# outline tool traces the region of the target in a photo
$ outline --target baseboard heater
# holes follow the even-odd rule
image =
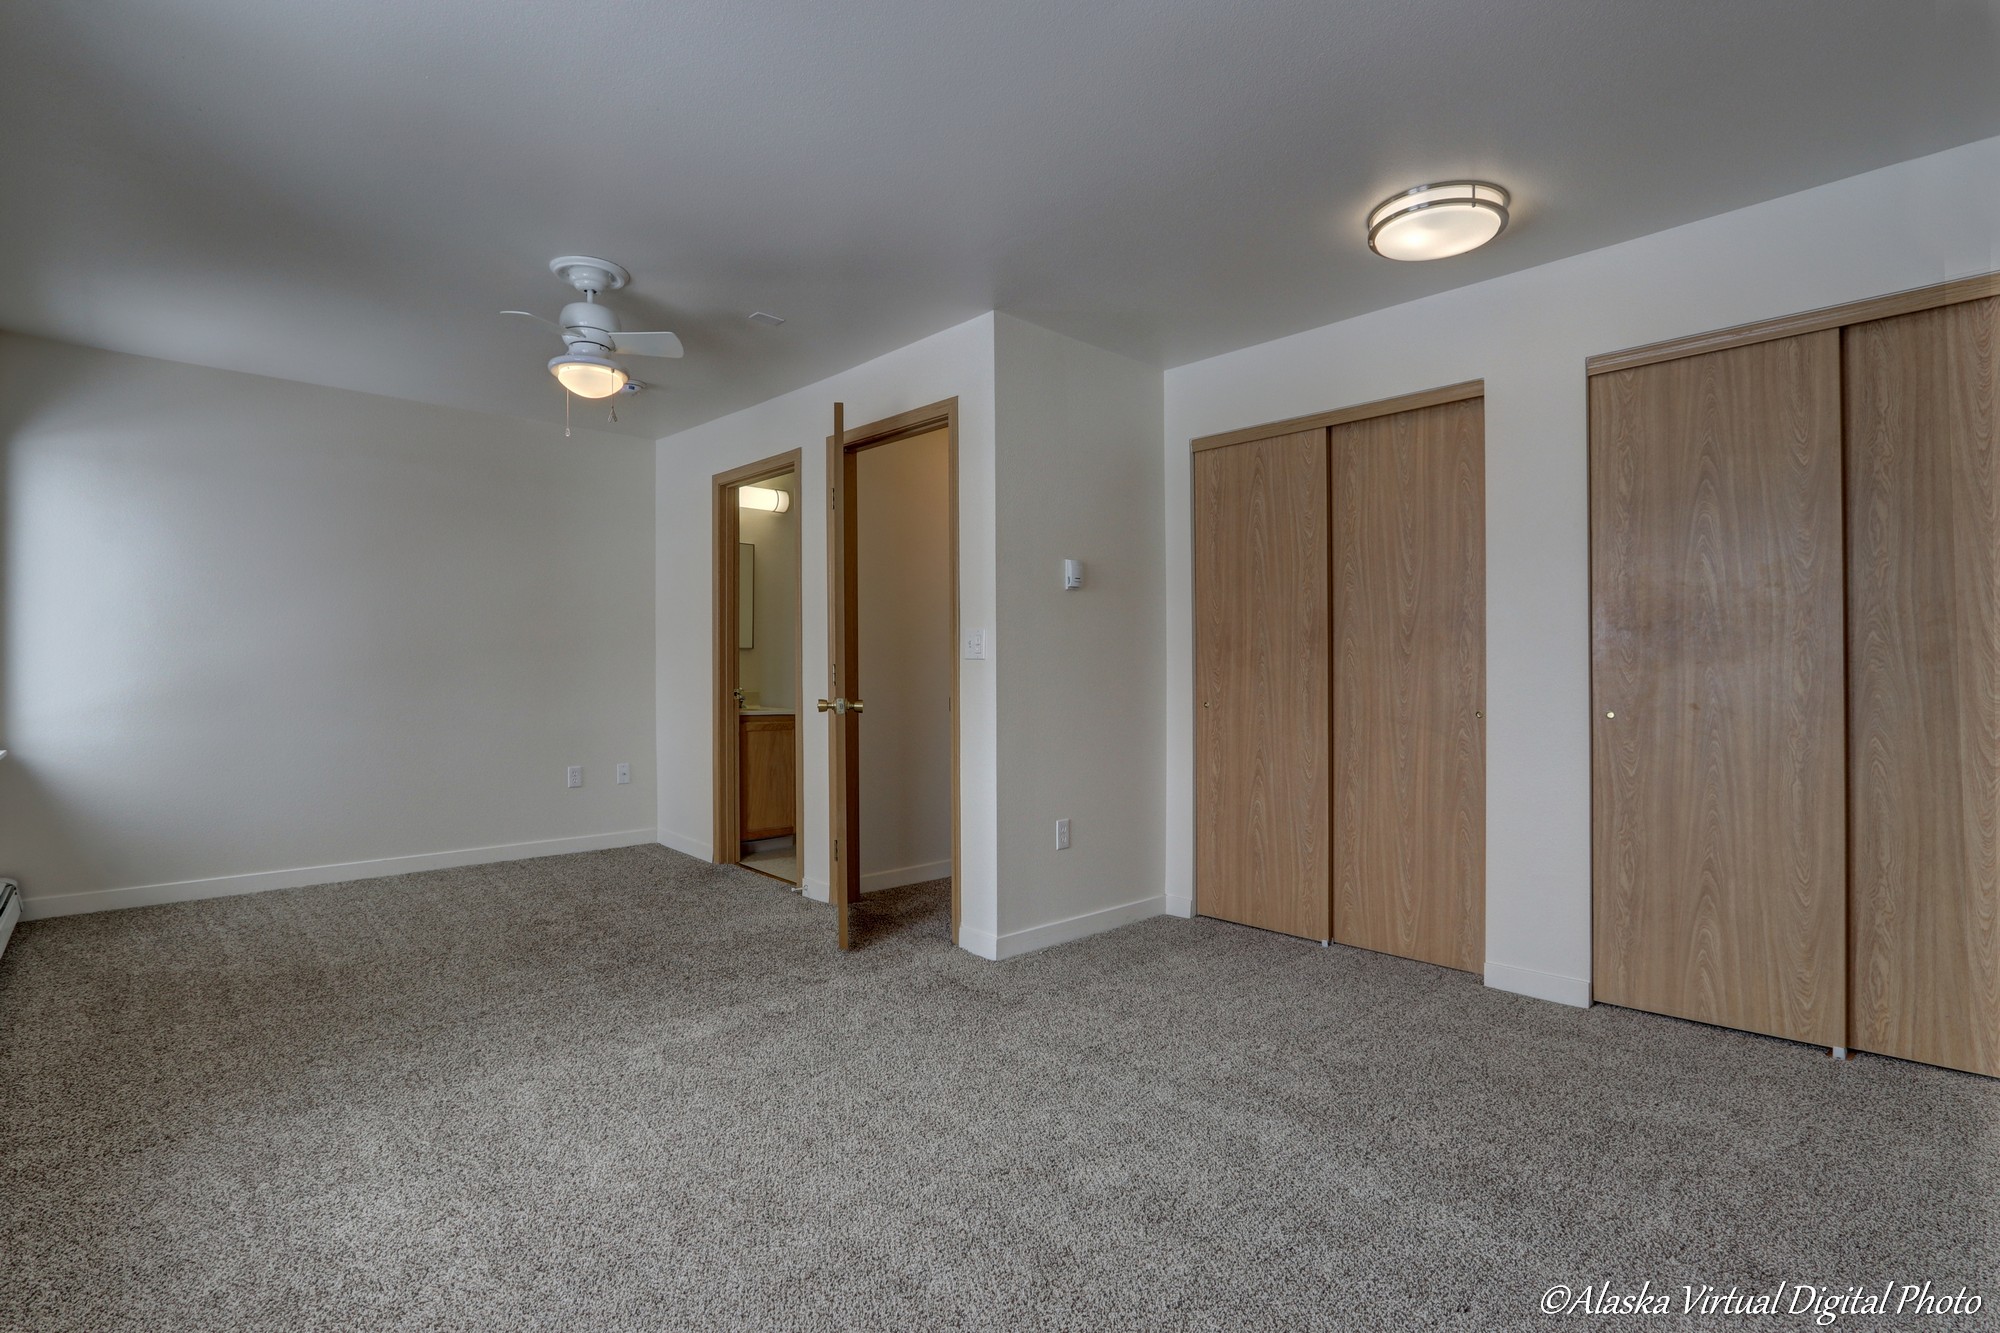
[[[17,883],[11,879],[0,878],[0,955],[3,955],[14,928],[21,916],[21,901]]]

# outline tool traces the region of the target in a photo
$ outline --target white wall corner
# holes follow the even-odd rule
[[[1158,732],[1163,670],[1151,647],[1160,641],[1165,616],[1160,498],[1165,488],[1163,373],[1157,368],[1002,312],[995,319],[995,377],[998,627],[1011,652],[999,677],[999,912],[991,924],[999,957],[1008,957],[1164,911],[1157,891],[1135,910],[1129,895],[1163,881],[1163,746]],[[1066,592],[1059,582],[1063,558],[1081,559],[1088,569],[1081,589]],[[1075,842],[1058,853],[1053,840],[1056,820],[1073,820]]]
[[[1591,1007],[1591,984],[1588,979],[1556,974],[1487,960],[1485,965],[1484,982],[1487,987],[1579,1008]]]
[[[1186,919],[1192,919],[1195,915],[1195,906],[1193,898],[1169,893],[1164,898],[1164,910],[1166,914]]]
[[[806,899],[822,903],[830,903],[830,885],[828,881],[807,877],[799,890]]]
[[[656,840],[661,845],[704,862],[712,862],[712,848],[709,841],[664,829],[660,829]]]
[[[989,961],[998,961],[1000,957],[998,940],[993,932],[961,925],[958,938],[959,948]]]

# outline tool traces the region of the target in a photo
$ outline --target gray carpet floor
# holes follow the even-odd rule
[[[762,877],[644,847],[31,923],[0,962],[0,1329],[875,1329],[1602,1328],[1632,1321],[1538,1312],[1548,1287],[1670,1290],[1676,1309],[1644,1327],[1717,1327],[1733,1321],[1679,1315],[1681,1284],[1971,1287],[1987,1306],[1975,1319],[1847,1316],[1842,1329],[1994,1327],[2000,1304],[2000,1083],[1876,1057],[1839,1065],[1808,1048],[1605,1007],[1581,1012],[1485,989],[1467,975],[1213,922],[1161,919],[998,965],[948,947],[942,884],[878,894],[861,909],[860,950],[835,953],[829,912]],[[1813,1327],[1801,1316],[1743,1319],[1744,1327]]]

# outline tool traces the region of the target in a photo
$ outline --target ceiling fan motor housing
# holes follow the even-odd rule
[[[581,345],[600,350],[600,354],[609,355],[614,347],[614,337],[619,327],[617,317],[606,307],[585,300],[564,305],[558,320],[564,342],[574,351]]]

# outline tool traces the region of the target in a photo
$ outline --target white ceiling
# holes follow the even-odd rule
[[[818,0],[41,0],[0,14],[0,325],[103,347],[555,421],[562,395],[542,368],[554,339],[494,311],[520,305],[552,314],[569,293],[544,268],[555,253],[597,253],[628,265],[637,281],[617,302],[629,327],[677,329],[690,349],[685,361],[633,363],[664,388],[621,403],[624,431],[654,437],[798,386],[995,307],[1168,366],[2000,133],[2000,0]],[[1364,249],[1360,219],[1385,194],[1432,178],[1493,178],[1516,191],[1515,226],[1486,252],[1429,265],[1396,265]],[[759,308],[789,319],[775,331],[746,321]]]

